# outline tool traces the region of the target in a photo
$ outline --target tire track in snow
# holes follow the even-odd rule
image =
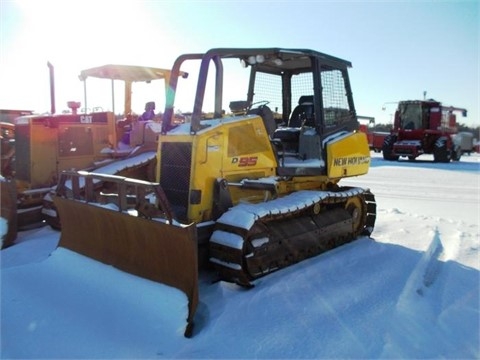
[[[440,238],[440,235],[438,229],[435,229],[435,231],[433,239],[424,255],[422,257],[419,263],[414,271],[411,276],[415,277],[411,280],[416,282],[416,277],[423,273],[421,285],[420,283],[416,291],[419,295],[424,295],[424,290],[432,285],[436,280],[440,271],[440,258],[444,251],[444,248]]]
[[[446,282],[439,279],[443,266],[443,259],[454,257],[457,245],[450,246],[446,249],[443,244],[440,231],[435,227],[429,246],[411,272],[399,296],[391,319],[392,327],[384,336],[384,346],[380,357],[390,357],[400,353],[404,356],[421,357],[431,354],[431,349],[426,349],[424,345],[432,342],[437,333],[436,324],[441,313],[434,307],[438,296],[442,297],[446,290],[445,288]],[[422,338],[412,338],[412,328],[421,328],[427,330]],[[453,241],[458,244],[457,238]]]
[[[438,229],[434,229],[433,239],[432,239],[429,246],[411,273],[399,297],[397,304],[397,310],[401,310],[406,307],[410,306],[412,295],[416,294],[424,297],[426,289],[433,285],[437,278],[440,272],[441,263],[440,259],[444,253],[444,249]]]

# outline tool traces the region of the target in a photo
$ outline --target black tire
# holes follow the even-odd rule
[[[437,162],[447,163],[450,162],[451,158],[451,151],[447,146],[447,138],[445,137],[441,137],[436,140],[436,141],[434,145],[433,156],[434,154],[434,161]]]
[[[393,146],[396,141],[396,136],[390,135],[389,135],[385,137],[382,149],[384,159],[390,161],[397,161],[399,158],[399,156],[393,155]]]

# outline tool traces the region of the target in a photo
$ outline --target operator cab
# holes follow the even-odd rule
[[[357,130],[359,125],[356,116],[348,74],[350,62],[311,50],[269,48],[265,49],[213,49],[205,54],[192,54],[183,56],[172,68],[174,74],[187,59],[201,61],[194,108],[191,116],[190,133],[194,134],[214,124],[206,119],[224,119],[230,116],[257,114],[262,117],[274,152],[277,157],[279,175],[319,175],[326,174],[326,146],[334,139]],[[168,97],[162,124],[162,133],[166,133],[175,127],[173,123],[173,106],[176,92],[177,78],[173,76],[169,85],[174,96]],[[223,103],[227,88],[231,91],[247,88],[247,100],[230,102],[230,114],[225,114]],[[233,62],[235,73],[232,79],[228,79],[227,70],[231,69],[229,60]],[[213,111],[205,111],[207,101],[213,104]],[[215,66],[215,75],[209,74],[209,68],[212,62]],[[238,59],[244,69],[238,67]],[[242,70],[245,76],[240,80]],[[240,86],[243,80],[246,86]]]

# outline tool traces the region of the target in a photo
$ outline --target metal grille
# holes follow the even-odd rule
[[[323,69],[321,76],[321,81],[325,123],[326,126],[338,125],[346,121],[351,118],[344,77],[341,70],[327,70]],[[281,76],[263,73],[256,73],[255,92],[253,102],[264,101],[269,101],[269,107],[273,110],[280,112],[283,110],[282,101],[282,81]],[[291,77],[291,104],[292,110],[298,103],[299,99],[303,96],[314,95],[313,78],[313,73],[302,73]]]
[[[264,73],[257,73],[255,83],[255,93],[253,98],[253,102],[265,101],[269,101],[268,105],[271,109],[281,113],[283,108],[282,105],[282,81],[281,76]],[[294,75],[291,80],[292,110],[297,104],[301,96],[309,95],[313,95],[313,80],[312,73],[301,73],[303,74]]]
[[[300,97],[305,96],[312,95],[314,94],[313,89],[313,77],[312,73],[301,73],[303,74],[296,75],[292,77],[291,82],[292,105],[293,109],[298,103]]]
[[[344,80],[341,71],[337,70],[323,71],[322,74],[323,102],[325,108],[349,109]]]
[[[269,101],[268,106],[273,110],[282,112],[282,83],[281,76],[264,73],[256,73],[255,84],[255,93],[253,97],[253,103],[264,101]]]
[[[187,220],[187,215],[189,200],[189,192],[191,159],[192,155],[192,147],[191,143],[174,143],[166,142],[161,144],[161,153],[162,155],[160,173],[160,183],[169,201],[176,216],[180,220]]]
[[[344,80],[341,70],[331,70],[329,71],[323,71],[321,75],[322,89],[323,102],[325,114],[325,125],[329,126],[338,124],[346,120],[349,116],[349,107]]]

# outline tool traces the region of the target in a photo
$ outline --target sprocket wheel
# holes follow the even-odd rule
[[[345,204],[345,209],[350,213],[352,217],[353,227],[353,236],[354,238],[361,234],[365,226],[366,222],[366,205],[362,197],[358,196],[350,197]]]

